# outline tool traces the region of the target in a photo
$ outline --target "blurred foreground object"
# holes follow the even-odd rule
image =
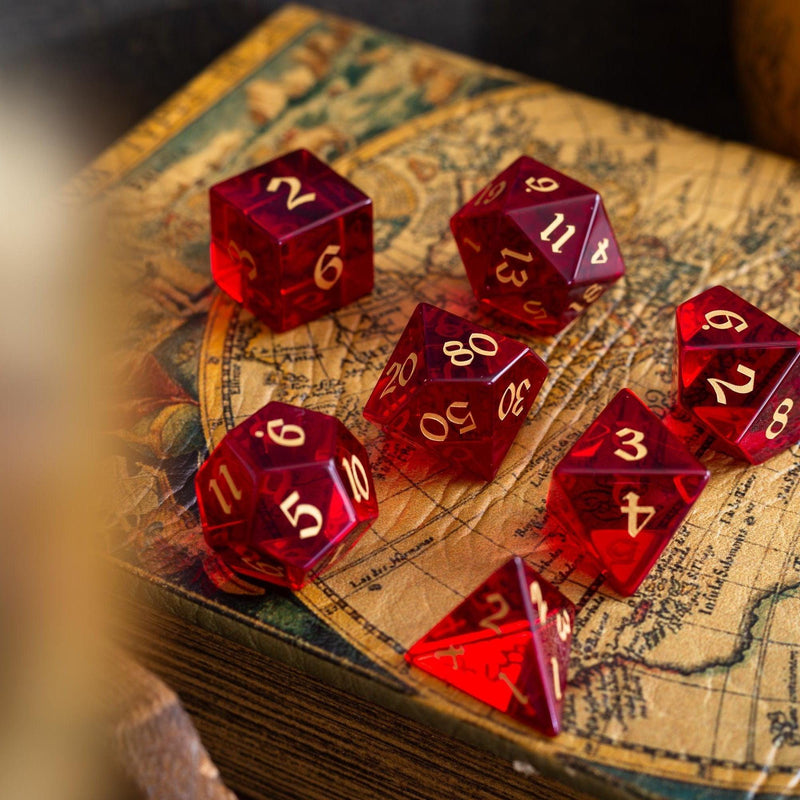
[[[743,94],[748,111],[750,126],[757,143],[790,156],[800,157],[800,4],[795,0],[737,0],[734,15],[734,44]]]

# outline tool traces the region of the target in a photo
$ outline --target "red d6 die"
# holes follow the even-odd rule
[[[500,568],[408,650],[405,657],[407,661],[476,698],[551,736],[559,733],[565,691],[575,609],[573,605],[561,592],[535,573],[522,559],[515,557]]]
[[[451,228],[474,293],[481,303],[525,323],[542,334],[552,334],[562,329],[603,293],[608,285],[624,275],[624,264],[600,195],[585,185],[527,156],[521,156],[488,184],[450,219]]]
[[[379,513],[366,450],[337,419],[326,414],[272,401],[228,433],[197,472],[196,489],[204,537],[209,547],[236,573],[297,589],[319,573],[356,543]]]
[[[370,198],[306,150],[297,150],[213,186],[210,191],[212,275],[221,289],[276,331],[287,330],[349,303],[373,289],[372,204]]]
[[[547,507],[589,550],[602,567],[611,586],[624,596],[634,593],[707,483],[709,473],[632,391],[623,388],[576,442],[555,468],[550,485]]]
[[[677,402],[715,436],[720,449],[752,463],[760,463],[800,440],[800,336],[725,287],[715,286],[677,307]]]
[[[416,307],[364,409],[364,416],[390,433],[424,446],[441,457],[475,472],[488,480],[494,477],[549,371],[545,363],[524,344],[496,333],[436,307],[423,303]]]

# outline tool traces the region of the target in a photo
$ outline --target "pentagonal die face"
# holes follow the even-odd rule
[[[513,558],[500,568],[408,650],[406,658],[409,662],[484,702],[549,735],[559,732],[566,682],[575,609],[571,602],[518,558]]]
[[[715,437],[718,448],[752,463],[759,463],[800,441],[800,336],[725,287],[716,286],[680,305],[676,312],[677,402]]]
[[[375,490],[365,449],[340,422],[331,416],[274,401],[228,433],[200,470],[196,482],[204,534],[208,545],[234,572],[298,589],[348,550],[378,515]],[[220,494],[225,500],[233,522],[225,526],[218,525]],[[246,492],[239,484],[238,476],[246,473],[252,479]],[[219,473],[224,459],[228,472]]]
[[[428,304],[420,304],[414,311],[364,409],[364,416],[390,433],[420,445],[451,463],[489,479],[493,477],[523,422],[547,374],[547,366],[527,346]]]
[[[707,483],[709,473],[633,392],[623,389],[589,427],[554,469],[548,497],[548,508],[600,564],[610,585],[621,594],[628,595],[635,592]]]
[[[300,149],[217,184],[210,189],[212,274],[221,289],[276,331],[284,331],[347,304],[373,289],[372,204],[369,198],[309,152]]]
[[[451,228],[475,295],[484,305],[522,322],[541,333],[551,334],[563,329],[624,273],[624,264],[602,200],[594,190],[527,156],[522,156],[488,184],[451,218]]]

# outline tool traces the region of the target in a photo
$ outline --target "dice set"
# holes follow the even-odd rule
[[[298,590],[353,546],[379,513],[366,450],[336,418],[274,401],[229,432],[197,472],[196,485],[202,528],[208,546],[234,573]],[[284,331],[354,301],[373,289],[371,199],[308,152],[299,150],[217,184],[211,190],[211,273],[221,289],[276,331]],[[478,303],[544,335],[556,334],[583,312],[625,269],[602,199],[593,189],[524,155],[500,173],[451,218],[451,229]],[[492,480],[547,377],[547,366],[527,345],[423,302],[413,312],[363,410],[364,416],[390,434],[424,447],[447,464]],[[595,561],[609,584],[620,595],[634,594],[708,482],[709,472],[632,391],[622,388],[553,469],[546,509]],[[575,609],[570,601],[517,557],[502,566],[407,651],[407,661],[549,736],[559,732]],[[714,287],[678,306],[676,329],[676,402],[712,435],[719,449],[757,464],[800,440],[800,336],[724,287]]]

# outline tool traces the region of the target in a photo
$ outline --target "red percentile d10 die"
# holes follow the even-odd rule
[[[349,303],[373,289],[372,203],[370,198],[305,149],[298,150],[214,185],[210,190],[212,275],[220,288],[275,331],[287,330]]]
[[[474,293],[481,303],[530,326],[543,335],[560,331],[601,295],[609,285],[624,274],[624,264],[600,195],[589,187],[527,156],[521,156],[488,184],[451,218],[451,228]]]
[[[547,507],[589,550],[602,567],[610,585],[621,594],[629,595],[635,592],[707,483],[710,474],[685,447],[633,392],[623,388],[576,442],[555,468],[550,485]]]
[[[468,469],[489,480],[495,475],[543,383],[548,371],[546,364],[527,346],[429,304],[421,303],[414,310],[364,409],[364,416],[387,432],[425,447],[444,459]]]
[[[679,405],[695,417],[704,428],[716,436],[717,447],[754,464],[762,462],[800,440],[800,336],[725,287],[715,286],[681,304],[676,313],[677,400]]]
[[[203,531],[207,545],[234,573],[298,589],[351,548],[379,514],[375,489],[365,449],[336,417],[278,402],[271,402],[227,433],[196,474],[196,489]]]
[[[455,687],[550,736],[556,735],[560,730],[575,610],[573,605],[561,592],[535,573],[521,558],[515,557],[500,568],[408,650],[405,656],[407,661]]]

